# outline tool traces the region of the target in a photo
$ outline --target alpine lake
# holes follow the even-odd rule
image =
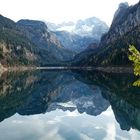
[[[133,86],[133,83],[138,79],[131,73],[110,73],[88,70],[38,70],[36,71],[15,72],[3,73],[0,77],[0,140],[140,140],[140,87]]]

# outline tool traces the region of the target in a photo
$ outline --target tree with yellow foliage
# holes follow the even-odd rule
[[[129,55],[129,60],[133,61],[134,65],[134,73],[136,76],[140,76],[140,52],[134,47],[136,46],[130,45],[129,47],[129,51],[132,53]],[[135,86],[140,86],[140,79],[136,81],[132,84]]]

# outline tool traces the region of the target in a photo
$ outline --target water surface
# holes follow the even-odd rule
[[[136,78],[130,74],[110,74],[91,71],[37,71],[35,72],[31,72],[13,73],[3,74],[0,79],[0,140],[140,140],[140,135],[140,87],[133,87],[132,85]]]

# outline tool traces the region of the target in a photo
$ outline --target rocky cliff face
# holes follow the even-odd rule
[[[0,63],[5,66],[14,65],[30,65],[35,64],[39,57],[37,53],[37,49],[34,45],[24,34],[17,26],[17,24],[13,21],[7,18],[0,15]]]
[[[46,50],[56,58],[62,61],[64,61],[72,59],[74,54],[73,52],[69,50],[64,48],[61,44],[59,40],[57,38],[52,32],[48,30],[47,25],[43,22],[39,21],[27,20],[21,20],[17,23],[22,29],[23,27],[23,31],[25,31],[26,36],[39,48]]]
[[[88,18],[84,20],[78,20],[75,26],[75,28],[73,32],[76,34],[77,34],[81,36],[86,36],[93,37],[95,39],[100,40],[101,36],[108,31],[108,27],[106,23],[95,17],[90,17],[92,18]]]
[[[81,36],[76,34],[70,33],[66,31],[55,31],[54,33],[62,44],[63,44],[64,47],[77,53],[81,52],[81,51],[85,50],[88,45],[94,42],[94,43],[98,44],[99,42],[99,40],[89,36]]]
[[[0,16],[0,63],[6,67],[8,66],[31,65],[42,65],[40,66],[47,65],[56,65],[64,63],[62,61],[70,60],[73,56],[73,52],[68,50],[63,47],[56,37],[52,32],[48,31],[46,24],[40,21],[26,20],[20,20],[20,21],[16,23],[13,21],[1,15]]]
[[[101,44],[103,44],[105,41],[105,44],[108,44],[128,34],[134,30],[136,27],[137,29],[139,25],[140,27],[140,1],[139,3],[133,6],[128,7],[128,3],[121,3],[119,6],[119,7],[114,16],[114,18],[108,33],[102,38]]]
[[[103,35],[99,44],[99,47],[95,50],[89,53],[90,52],[86,51],[84,52],[84,56],[87,54],[86,58],[81,56],[81,57],[76,63],[76,64],[85,65],[92,65],[109,66],[113,65],[114,66],[122,66],[126,65],[130,67],[131,63],[128,58],[129,53],[128,49],[129,45],[133,44],[134,45],[139,49],[140,49],[140,2],[133,6],[128,6],[128,4],[126,3],[120,4],[118,9],[115,14],[114,17],[113,21],[109,30],[105,35]]]
[[[115,13],[114,16],[111,27],[114,26],[114,28],[116,24],[117,26],[117,23],[121,20],[125,13],[127,8],[129,7],[129,5],[126,1],[125,3],[120,3],[118,8]]]
[[[32,20],[21,20],[16,23],[19,25],[22,29],[23,27],[23,30],[29,39],[33,41],[37,46],[42,48],[47,47],[49,48],[51,44],[52,44],[59,48],[63,48],[62,47],[60,43],[56,37],[49,31],[48,30],[47,26],[44,22]]]

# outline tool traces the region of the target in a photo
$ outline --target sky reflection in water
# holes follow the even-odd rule
[[[46,114],[37,115],[29,116],[21,116],[17,114],[12,117],[8,119],[7,119],[0,124],[0,135],[1,139],[6,140],[16,140],[14,139],[21,140],[43,140],[47,139],[52,140],[72,140],[70,139],[77,140],[109,140],[120,140],[118,139],[135,140],[140,139],[139,131],[131,130],[129,132],[125,131],[121,131],[120,127],[119,126],[114,117],[114,116],[110,106],[107,110],[100,115],[95,117],[96,116],[92,116],[85,114],[87,113],[80,114],[76,111],[72,112],[68,111],[64,112],[61,110],[57,110],[50,112]]]
[[[137,130],[131,128],[131,127],[139,129],[139,105],[136,99],[137,97],[139,100],[139,95],[132,96],[130,93],[127,95],[127,99],[124,97],[119,95],[120,92],[128,92],[124,87],[129,87],[126,79],[129,79],[128,76],[124,76],[122,84],[123,84],[123,88],[118,88],[117,78],[113,77],[113,81],[111,81],[111,77],[103,75],[86,75],[86,78],[82,75],[70,73],[57,73],[43,73],[50,76],[41,78],[42,74],[39,76],[40,78],[35,77],[36,73],[33,77],[26,76],[26,73],[22,78],[22,84],[20,78],[14,77],[10,80],[8,79],[6,83],[10,84],[10,82],[16,78],[19,84],[12,82],[11,90],[0,90],[1,94],[0,99],[0,109],[2,113],[0,116],[3,120],[0,124],[0,139],[3,140],[71,140],[140,140],[140,132]],[[128,97],[131,96],[135,99],[136,103],[131,102]],[[13,99],[15,99],[15,93],[18,98],[14,105]],[[29,96],[27,93],[29,85],[31,90]],[[108,81],[109,78],[110,82],[103,81],[102,76]],[[6,86],[4,81],[2,86]],[[3,104],[7,100],[8,104]],[[24,87],[24,90],[20,90],[20,89]],[[128,91],[132,91],[131,87]],[[26,90],[26,94],[22,91]],[[18,91],[20,91],[20,94],[16,93]],[[129,115],[128,111],[132,111]],[[23,94],[27,95],[24,98]],[[124,108],[121,110],[122,105]],[[124,117],[128,114],[127,118]],[[98,80],[97,77],[101,77]],[[136,88],[134,91],[137,92]],[[28,78],[28,82],[26,81]]]

